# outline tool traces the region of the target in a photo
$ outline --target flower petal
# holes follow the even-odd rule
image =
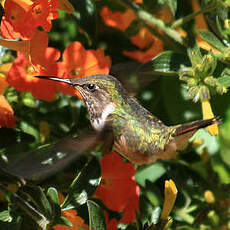
[[[14,115],[14,112],[10,105],[3,95],[0,95],[0,128],[4,126],[4,127],[11,128],[15,128],[16,117],[15,119]]]

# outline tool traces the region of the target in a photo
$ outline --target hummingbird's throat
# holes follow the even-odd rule
[[[106,125],[106,121],[109,115],[113,113],[116,107],[114,103],[113,104],[112,102],[107,105],[106,105],[104,109],[103,109],[101,114],[98,114],[98,116],[94,116],[96,115],[92,113],[90,113],[90,109],[88,108],[90,116],[91,116],[91,123],[94,129],[98,131],[101,131],[104,127]]]

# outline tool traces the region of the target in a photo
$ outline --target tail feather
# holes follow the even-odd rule
[[[204,128],[210,125],[217,123],[218,123],[222,120],[218,117],[214,117],[214,118],[203,120],[199,120],[183,124],[183,125],[178,126],[174,135],[177,136],[181,135],[197,130],[201,128]]]

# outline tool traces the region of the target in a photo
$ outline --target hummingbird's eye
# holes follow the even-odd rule
[[[91,84],[86,84],[82,87],[89,91],[94,91],[96,88],[95,84],[93,84],[89,83]]]

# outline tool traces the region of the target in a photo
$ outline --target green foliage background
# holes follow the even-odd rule
[[[136,181],[141,186],[140,207],[140,215],[136,223],[132,225],[120,225],[118,229],[195,229],[204,230],[219,229],[223,230],[230,229],[230,106],[230,96],[229,92],[219,95],[215,87],[207,86],[211,93],[211,103],[215,115],[222,118],[219,137],[212,137],[204,130],[199,130],[193,139],[203,139],[203,145],[196,147],[191,145],[175,159],[168,161],[163,161],[147,166],[137,167]],[[17,179],[1,172],[1,190],[4,194],[0,204],[0,229],[38,229],[38,225],[44,229],[50,229],[53,224],[62,223],[69,224],[68,220],[60,218],[61,210],[67,207],[72,207],[74,201],[74,207],[87,223],[90,218],[97,222],[101,229],[105,229],[102,210],[103,204],[90,198],[100,180],[100,167],[96,157],[89,161],[89,157],[85,155],[65,169],[54,176],[45,180],[36,182],[28,182],[26,186],[18,188],[17,195],[5,190],[3,184],[22,184]],[[182,65],[195,69],[194,63],[199,55],[195,43],[197,33],[194,29],[194,17],[190,1],[182,0],[144,0],[140,7],[147,12],[152,13],[165,5],[169,6],[175,18],[173,22],[165,27],[167,33],[175,21],[189,34],[184,42],[180,43],[166,33],[161,37],[164,41],[165,51],[146,64],[151,73],[148,77],[153,79],[147,87],[142,87],[142,74],[146,74],[144,68],[141,73],[136,96],[143,105],[166,124],[176,124],[202,118],[201,106],[200,102],[195,103],[188,98],[188,82],[180,80],[179,74],[187,72]],[[50,138],[44,143],[51,143],[86,127],[90,127],[87,112],[82,102],[74,97],[58,94],[54,101],[50,102],[41,101],[32,97],[30,93],[21,93],[12,88],[8,88],[5,95],[12,106],[18,119],[16,131],[4,128],[0,128],[0,154],[19,154],[30,149],[34,149],[43,144],[39,128],[40,122],[44,121],[48,122],[51,133]],[[63,51],[70,42],[78,40],[87,48],[94,49],[103,47],[112,60],[112,65],[128,63],[124,70],[129,69],[129,59],[122,54],[123,49],[133,50],[137,49],[129,40],[130,36],[136,33],[138,27],[130,28],[124,33],[105,25],[99,15],[101,7],[106,5],[115,10],[124,10],[128,7],[132,8],[132,3],[128,1],[115,1],[71,0],[76,11],[71,15],[61,12],[58,20],[54,21],[52,30],[49,34],[50,41],[49,45]],[[199,32],[201,37],[221,52],[217,55],[213,54],[213,59],[205,64],[213,68],[212,76],[225,88],[230,87],[230,57],[229,38],[230,32],[228,19],[230,3],[228,0],[216,1],[201,0],[201,4],[204,11],[209,28],[209,32]],[[179,191],[175,206],[171,214],[173,221],[172,225],[157,225],[164,198],[164,182],[168,179],[173,179]],[[64,206],[60,206],[57,196],[57,191],[70,195]],[[209,189],[214,195],[215,203],[208,203],[204,194]],[[28,201],[39,214],[32,212],[18,197]],[[2,62],[12,59],[14,53],[6,50]],[[90,187],[88,182],[92,178],[97,179],[94,186]],[[200,61],[209,52],[202,50]],[[192,50],[195,55],[191,57],[188,50]],[[205,161],[201,152],[208,155]],[[144,18],[138,22],[143,25]],[[84,32],[79,33],[80,27]],[[176,21],[180,19],[187,19],[183,21]]]

